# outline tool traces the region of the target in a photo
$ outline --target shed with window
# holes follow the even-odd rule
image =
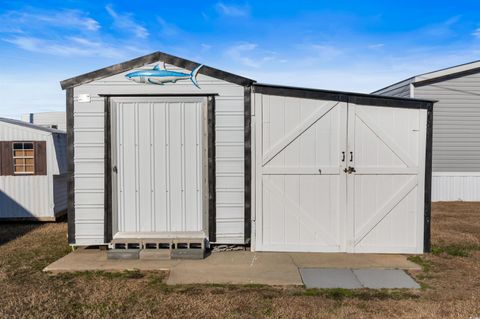
[[[68,198],[67,187],[66,134],[61,131],[6,118],[0,118],[0,220],[33,220],[50,221],[55,219],[66,212]]]

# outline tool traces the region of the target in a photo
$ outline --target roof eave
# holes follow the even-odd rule
[[[94,71],[61,81],[60,83],[62,90],[69,88],[74,87],[117,74],[136,68],[159,61],[161,61],[182,68],[191,70],[200,64],[198,63],[158,51],[153,53],[127,61],[113,65]],[[243,86],[248,86],[255,82],[254,80],[250,79],[204,65],[199,73]]]
[[[418,87],[433,84],[466,76],[475,74],[480,73],[480,66],[478,67],[477,67],[460,71],[446,74],[438,76],[432,76],[428,77],[424,75],[415,76],[413,81],[412,84],[416,87]]]

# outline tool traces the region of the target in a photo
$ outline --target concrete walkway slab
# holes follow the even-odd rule
[[[364,253],[360,254],[344,253],[288,253],[292,258],[295,264],[300,268],[352,268],[356,269],[361,268],[397,269],[414,270],[419,270],[421,269],[419,265],[408,260],[407,256],[398,254],[382,254]]]
[[[284,253],[237,251],[213,253],[202,260],[165,260],[157,259],[119,260],[107,259],[107,252],[102,250],[80,248],[49,265],[43,270],[52,273],[87,271],[119,271],[137,269],[143,271],[153,271],[160,270],[169,271],[168,284],[193,284],[197,283],[236,284],[298,285],[304,285],[298,268],[374,268],[397,269],[420,269],[419,266],[408,261],[403,255],[355,254],[307,253]]]
[[[388,288],[400,288],[419,289],[420,285],[416,282],[408,275],[404,271],[400,270],[388,269],[354,269],[353,272],[360,282],[363,287],[375,289]]]
[[[301,268],[300,272],[304,283],[307,288],[317,288],[321,289],[330,288],[338,288],[353,289],[360,288],[383,289],[383,288],[390,289],[402,288],[417,289],[421,287],[413,279],[402,270],[394,269],[343,269],[321,268]]]
[[[167,280],[167,284],[214,283],[246,284],[287,285],[303,285],[298,269],[287,254],[267,253],[254,253],[242,251],[230,252],[215,253],[199,263],[198,261],[192,260],[186,260],[171,269],[170,274]]]
[[[361,284],[354,274],[351,269],[343,269],[321,268],[300,268],[300,272],[301,276],[306,288],[340,288],[349,289],[362,288]]]

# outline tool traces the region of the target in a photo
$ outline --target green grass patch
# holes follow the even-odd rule
[[[437,255],[445,254],[450,256],[457,257],[468,257],[470,256],[472,251],[479,250],[480,250],[480,246],[478,245],[459,245],[453,244],[451,245],[432,246],[432,254]]]
[[[341,301],[347,299],[374,300],[384,300],[391,299],[395,300],[410,299],[417,299],[419,296],[405,289],[348,289],[338,288],[324,289],[309,288],[294,294],[297,295],[315,297],[319,296],[338,301]]]
[[[415,256],[410,256],[407,258],[408,260],[417,264],[421,266],[423,272],[428,272],[430,271],[432,266],[431,262],[427,260],[423,257],[419,255],[413,255]]]

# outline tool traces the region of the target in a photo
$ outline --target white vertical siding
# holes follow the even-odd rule
[[[427,99],[438,100],[434,105],[433,120],[433,172],[480,172],[480,74],[473,74],[454,79],[415,88],[415,98],[423,98]]]
[[[52,190],[51,183],[51,176],[0,176],[0,218],[26,218],[49,217],[54,217],[53,206],[53,202],[51,199]]]
[[[216,112],[215,117],[216,159],[217,207],[216,205],[217,223],[217,243],[235,243],[240,244],[244,242],[244,157],[243,153],[244,141],[243,113],[244,109],[244,87],[199,74],[197,79],[201,89],[194,87],[190,81],[180,81],[174,84],[158,85],[137,84],[124,78],[126,72],[89,83],[74,88],[75,101],[74,106],[75,158],[75,190],[76,236],[77,244],[82,245],[103,243],[104,226],[103,197],[103,169],[104,123],[103,114],[104,108],[103,99],[98,94],[215,94],[215,102]],[[76,98],[79,94],[90,94],[92,101],[88,103],[77,103]],[[175,67],[167,65],[167,69],[189,72]],[[152,69],[155,63],[143,67]]]
[[[480,173],[457,173],[453,172],[451,173],[433,173],[432,182],[432,201],[480,201]]]

